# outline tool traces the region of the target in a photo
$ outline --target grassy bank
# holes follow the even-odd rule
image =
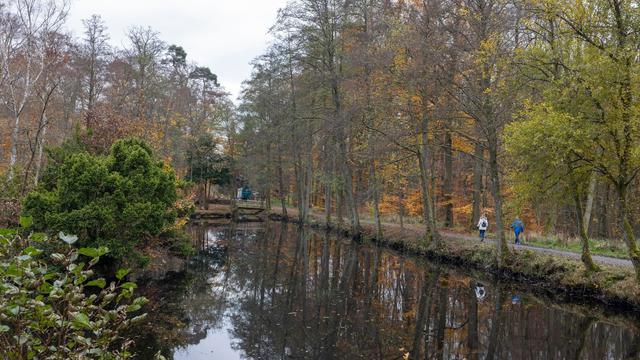
[[[631,268],[605,265],[601,265],[601,270],[596,272],[586,272],[580,261],[566,257],[544,254],[529,250],[512,250],[508,257],[507,263],[500,267],[496,264],[495,246],[491,244],[447,238],[442,247],[438,248],[425,244],[422,240],[422,233],[409,229],[400,230],[395,227],[384,227],[384,237],[376,240],[374,228],[371,224],[362,224],[362,234],[355,236],[350,231],[347,223],[332,225],[330,230],[364,241],[371,241],[401,251],[492,274],[500,278],[527,284],[532,291],[545,293],[571,301],[596,303],[627,310],[640,311],[640,286],[636,283],[634,274]],[[325,228],[325,224],[320,218],[312,216],[306,225],[318,228]],[[272,219],[296,222],[295,218],[285,217],[277,213],[271,213]]]
[[[555,237],[534,235],[527,237],[526,244],[529,245],[548,248],[577,253],[582,253],[582,247],[579,239],[563,239]],[[596,240],[592,239],[589,241],[590,251],[593,255],[599,255],[624,259],[629,259],[628,253],[624,245],[621,241],[601,240]]]

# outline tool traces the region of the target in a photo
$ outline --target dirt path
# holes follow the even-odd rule
[[[404,229],[401,228],[399,224],[384,222],[382,224],[384,234],[390,238],[413,240],[421,238],[424,234],[424,230],[421,224],[405,224]],[[521,245],[509,244],[510,248],[515,251],[528,250],[535,251],[541,253],[567,257],[580,260],[580,254],[573,252],[528,245]],[[593,260],[599,263],[607,265],[630,267],[633,265],[630,260],[598,255],[592,255]],[[440,230],[440,234],[445,238],[470,241],[479,241],[478,237],[454,232],[446,230]],[[311,216],[317,221],[321,222],[324,220],[323,215],[312,211]],[[361,220],[361,225],[369,227],[373,227],[373,221],[369,220]],[[287,212],[289,216],[297,216],[297,210],[293,208],[287,208]],[[271,210],[277,214],[281,214],[280,208],[278,207]],[[491,243],[496,242],[487,238],[486,242]]]

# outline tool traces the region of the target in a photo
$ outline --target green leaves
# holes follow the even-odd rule
[[[33,220],[32,216],[20,216],[19,221],[20,226],[23,228],[27,228],[31,226],[33,222]]]
[[[97,248],[82,248],[78,249],[78,253],[92,258],[97,258],[104,255],[109,252],[108,248],[104,247],[101,247]]]
[[[116,273],[116,277],[118,280],[122,280],[130,271],[129,269],[118,269]]]
[[[104,288],[106,284],[106,280],[104,278],[100,278],[88,282],[84,285],[87,286],[95,286],[100,288]]]
[[[2,236],[6,237],[15,235],[18,232],[14,229],[10,229],[0,228],[0,236]]]
[[[91,329],[91,325],[89,319],[89,318],[86,314],[82,313],[77,313],[74,317],[72,321],[72,326],[77,329]]]
[[[105,278],[95,278],[93,270],[84,263],[77,263],[78,254],[89,257],[93,261],[108,253],[107,247],[74,249],[46,237],[42,237],[42,242],[33,242],[15,235],[0,244],[0,252],[3,256],[0,265],[0,330],[0,348],[4,353],[17,354],[25,349],[29,351],[25,358],[67,358],[60,350],[70,351],[79,358],[121,358],[126,351],[128,341],[119,335],[131,324],[144,318],[145,314],[139,314],[147,300],[141,297],[132,300],[136,284],[130,281],[118,286],[114,283],[108,287]],[[116,273],[120,281],[128,274],[128,270],[122,269]],[[54,253],[50,256],[42,256],[43,249]],[[52,339],[50,334],[61,334]],[[12,336],[4,336],[8,331]],[[49,345],[43,346],[46,341]]]
[[[49,164],[45,172],[53,179],[43,181],[41,186],[27,196],[23,204],[24,213],[32,216],[30,227],[37,231],[56,233],[61,240],[70,245],[80,243],[79,247],[92,248],[107,246],[110,250],[109,256],[118,260],[135,259],[135,247],[142,239],[158,235],[176,220],[176,212],[172,211],[177,198],[175,173],[155,159],[152,150],[145,142],[135,139],[123,139],[114,143],[108,156],[92,155],[77,149],[70,149]],[[84,256],[95,257],[95,253],[88,253]]]
[[[32,246],[30,246],[25,249],[24,249],[22,253],[28,255],[32,256],[36,256],[42,253],[42,251]]]
[[[132,290],[138,287],[137,286],[135,283],[131,282],[126,282],[120,285],[120,287],[124,289]]]

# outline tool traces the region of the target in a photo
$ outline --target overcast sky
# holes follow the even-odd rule
[[[160,32],[160,38],[169,44],[181,45],[186,51],[188,60],[197,62],[200,66],[207,66],[218,75],[218,80],[232,95],[234,102],[238,95],[243,81],[250,75],[251,68],[249,62],[264,51],[269,39],[268,30],[275,22],[278,9],[285,6],[287,0],[72,0],[67,26],[77,37],[81,37],[83,31],[82,20],[88,18],[93,14],[101,15],[109,29],[112,44],[121,47],[126,43],[125,36],[126,30],[132,26],[150,26],[155,30]]]

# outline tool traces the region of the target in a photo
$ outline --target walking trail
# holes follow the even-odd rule
[[[416,239],[421,238],[424,234],[424,228],[419,224],[405,224],[403,229],[399,224],[395,223],[383,222],[382,226],[385,237],[401,239]],[[527,245],[517,245],[509,244],[512,250],[519,251],[528,250],[546,254],[561,256],[580,260],[581,254],[573,252],[549,248]],[[598,255],[592,255],[593,260],[598,263],[615,266],[632,267],[631,260]],[[446,230],[438,230],[444,238],[477,242],[479,241],[478,237]],[[321,222],[325,220],[322,214],[312,211],[310,215],[317,221]],[[287,208],[287,212],[289,216],[297,216],[297,209],[291,208]],[[371,226],[374,224],[372,220],[362,219],[360,224]],[[271,211],[277,214],[282,214],[280,207],[274,207]],[[496,243],[488,238],[485,242],[490,243]]]

